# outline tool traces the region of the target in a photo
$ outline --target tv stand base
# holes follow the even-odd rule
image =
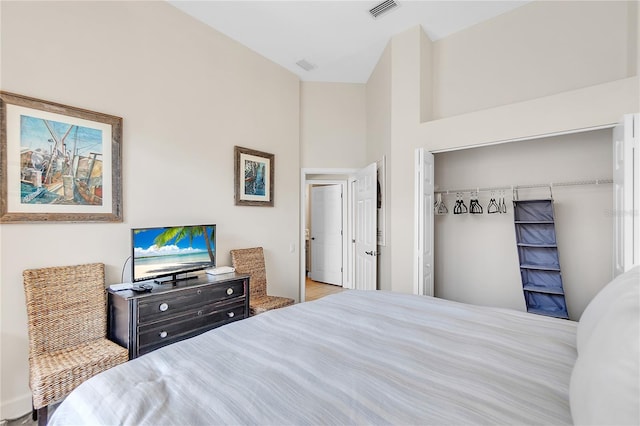
[[[154,280],[154,283],[159,284],[171,284],[175,287],[180,281],[184,281],[198,278],[198,276],[196,275],[192,275],[179,278],[175,275],[171,279],[162,281],[163,280]]]

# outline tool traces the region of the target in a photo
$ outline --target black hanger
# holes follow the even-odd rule
[[[507,208],[506,206],[504,194],[505,192],[503,189],[501,192],[501,200],[499,203],[499,208],[500,206],[499,212],[502,213],[507,213]]]
[[[463,214],[468,212],[468,209],[461,197],[461,196],[460,192],[456,194],[457,198],[453,211],[454,214]]]
[[[470,201],[470,206],[469,210],[471,214],[482,214],[483,212],[483,208],[479,203],[477,197],[477,193],[472,193]]]
[[[492,198],[491,198],[487,207],[487,213],[490,214],[497,213],[501,213],[501,208],[496,201],[494,197],[494,193],[492,191]]]

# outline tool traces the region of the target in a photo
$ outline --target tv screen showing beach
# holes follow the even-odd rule
[[[215,225],[191,225],[185,226],[132,229],[132,281],[140,281],[205,269],[215,266]]]

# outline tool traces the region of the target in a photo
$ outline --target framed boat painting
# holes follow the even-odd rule
[[[1,188],[0,223],[35,222],[122,222],[121,144],[122,134],[122,118],[6,92],[0,92],[0,164]]]
[[[235,205],[261,206],[274,206],[274,155],[263,152],[241,147],[235,146],[235,177],[234,181],[235,185]]]

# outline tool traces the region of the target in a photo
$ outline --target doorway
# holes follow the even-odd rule
[[[300,259],[299,300],[303,303],[306,299],[306,284],[312,263],[310,245],[311,240],[310,229],[311,223],[310,188],[315,185],[345,185],[344,191],[349,192],[349,177],[355,173],[358,169],[301,169],[301,182],[300,209],[301,215],[300,228]],[[352,210],[350,203],[349,195],[343,196],[342,205],[342,216],[341,220],[343,232],[342,245],[342,287],[351,288],[349,256],[350,244],[350,232],[352,225],[349,215]]]
[[[377,167],[375,162],[362,169],[301,169],[301,185],[300,208],[301,215],[300,228],[300,252],[300,260],[299,299],[302,303],[306,300],[307,256],[310,236],[307,230],[310,222],[309,193],[309,185],[327,185],[338,184],[343,185],[342,212],[342,288],[377,289],[377,262],[373,261],[365,262],[360,260],[363,255],[375,259],[377,255],[376,238],[377,231],[376,214],[376,184],[377,180],[376,173]],[[356,259],[358,259],[358,267],[356,272]]]

